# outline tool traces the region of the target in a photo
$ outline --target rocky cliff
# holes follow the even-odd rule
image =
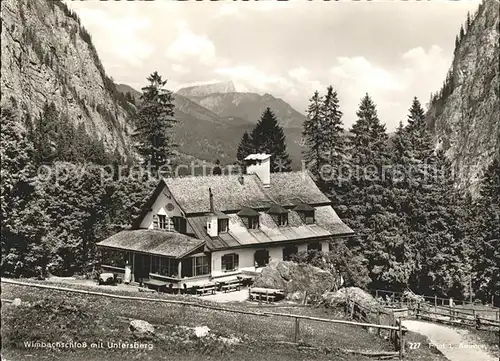
[[[476,185],[483,169],[491,160],[494,153],[500,151],[500,139],[499,50],[499,10],[500,2],[496,0],[485,0],[471,19],[470,24],[465,24],[463,34],[458,36],[452,65],[442,89],[432,97],[427,115],[429,125],[436,139],[437,146],[442,147],[452,162],[459,179],[459,186],[465,189],[469,189],[474,193],[477,189]]]
[[[45,102],[53,102],[59,111],[75,124],[84,123],[87,133],[103,141],[105,148],[110,151],[117,149],[123,156],[129,153],[129,140],[128,135],[131,129],[127,119],[131,109],[121,93],[117,91],[114,82],[107,77],[88,33],[80,24],[79,17],[58,0],[1,0],[1,79],[2,107],[8,102],[14,102],[20,110],[34,117],[38,116]]]

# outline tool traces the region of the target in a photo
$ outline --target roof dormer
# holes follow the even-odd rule
[[[242,207],[240,211],[237,214],[242,220],[245,225],[248,229],[258,229],[260,224],[259,220],[260,216],[259,212],[258,212],[251,208],[247,207]]]
[[[297,205],[296,205],[293,210],[298,213],[300,217],[305,224],[314,224],[315,222],[315,208],[305,203],[301,203]]]
[[[287,226],[288,224],[288,211],[277,203],[273,203],[267,212],[273,219],[278,226]]]

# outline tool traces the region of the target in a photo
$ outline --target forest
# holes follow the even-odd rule
[[[316,92],[312,95],[303,128],[304,160],[320,189],[327,194],[338,214],[358,235],[340,246],[333,260],[342,272],[349,273],[350,284],[372,288],[402,290],[408,287],[418,293],[462,299],[472,297],[485,301],[494,297],[499,302],[500,166],[499,156],[484,170],[478,195],[467,194],[455,187],[455,171],[442,151],[436,148],[425,119],[425,111],[416,97],[412,100],[406,122],[401,123],[394,135],[389,136],[382,120],[378,118],[376,105],[368,94],[361,99],[355,123],[345,130],[337,92],[330,85],[323,96]],[[88,273],[98,260],[95,243],[130,225],[158,180],[137,170],[147,166],[157,169],[172,158],[175,147],[171,140],[176,124],[172,93],[164,88],[166,81],[155,71],[147,80],[137,111],[133,115],[136,161],[126,161],[117,151],[109,153],[101,142],[88,136],[83,125],[74,127],[53,104],[47,104],[37,119],[22,116],[15,101],[2,108],[1,167],[1,218],[2,274],[15,277],[45,274],[70,275]],[[273,171],[290,171],[290,161],[287,153],[283,131],[272,109],[267,109],[251,133],[243,134],[234,164],[238,164],[251,152],[269,152],[273,157]],[[328,256],[323,264],[314,257],[305,257],[303,261],[315,262],[326,267]],[[118,167],[125,167],[125,172],[119,178],[114,171]]]

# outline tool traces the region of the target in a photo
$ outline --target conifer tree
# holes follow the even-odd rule
[[[335,203],[340,203],[340,198],[345,191],[343,185],[341,170],[342,165],[346,159],[345,153],[346,149],[343,125],[341,118],[343,115],[339,108],[339,104],[338,97],[332,86],[329,86],[321,108],[321,133],[323,140],[321,143],[321,153],[325,159],[320,161],[329,167],[323,171],[320,167],[320,178],[325,185],[323,190],[329,195]]]
[[[174,118],[174,112],[173,95],[171,91],[163,89],[167,82],[156,71],[147,78],[150,84],[142,89],[141,103],[135,117],[137,130],[134,136],[136,143],[136,149],[143,159],[142,164],[146,165],[150,164],[154,172],[160,167],[168,164],[173,154],[173,150],[174,146],[170,132],[176,121]]]
[[[308,168],[316,179],[320,179],[319,171],[324,163],[322,152],[324,138],[322,132],[322,111],[323,99],[317,90],[310,99],[310,104],[307,111],[307,117],[303,124],[303,130],[302,135],[304,140],[305,150],[303,150],[304,159]]]
[[[404,250],[405,244],[399,224],[399,218],[390,206],[394,197],[391,190],[387,185],[383,169],[390,164],[387,149],[387,141],[388,137],[385,131],[385,127],[378,118],[375,105],[367,93],[362,99],[357,115],[358,119],[351,128],[351,134],[349,138],[349,151],[352,155],[350,163],[352,177],[348,185],[343,207],[338,207],[341,218],[345,220],[351,228],[356,229],[358,237],[350,241],[350,246],[357,252],[361,252],[367,259],[373,287],[404,286],[408,272],[404,269]]]
[[[470,28],[471,24],[471,19],[470,12],[467,12],[466,28],[467,33],[468,32]]]
[[[245,165],[244,163],[244,159],[249,155],[253,153],[254,151],[252,140],[250,136],[247,131],[245,131],[239,144],[237,151],[237,163],[243,170]]]
[[[283,129],[279,124],[275,115],[270,108],[267,108],[262,115],[252,132],[250,136],[252,140],[253,149],[259,153],[271,154],[271,172],[286,172],[291,171],[291,161],[287,151],[286,140]]]
[[[216,159],[215,164],[214,168],[213,166],[212,174],[215,175],[221,175],[222,173],[221,163],[219,159]]]
[[[480,187],[480,196],[476,206],[476,225],[473,230],[476,236],[474,244],[474,257],[477,276],[474,280],[474,287],[483,299],[491,300],[492,295],[495,298],[497,303],[500,302],[500,296],[499,292],[500,288],[500,154],[497,153],[495,157],[485,170]]]

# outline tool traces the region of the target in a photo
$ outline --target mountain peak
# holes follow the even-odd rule
[[[182,88],[177,91],[178,94],[188,97],[196,97],[203,96],[215,93],[233,93],[237,91],[232,81],[227,81],[225,82],[213,83],[209,84],[199,85],[187,87]]]

